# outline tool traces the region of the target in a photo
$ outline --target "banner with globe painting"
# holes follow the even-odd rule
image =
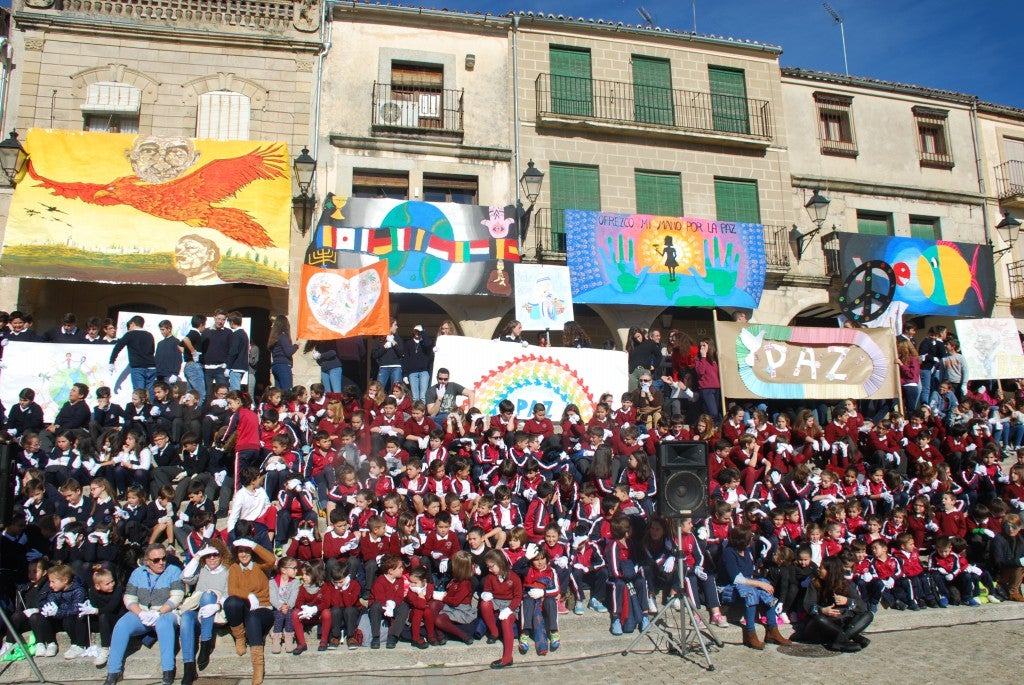
[[[126,354],[119,354],[112,373],[109,362],[112,346],[99,344],[67,344],[20,342],[11,342],[3,348],[3,370],[0,374],[0,399],[5,407],[17,407],[20,390],[31,387],[35,392],[35,401],[42,408],[45,421],[51,422],[68,398],[71,387],[76,383],[84,383],[89,389],[88,405],[93,406],[95,389],[103,385],[112,388],[112,403],[124,406],[131,401],[132,388]]]
[[[390,293],[485,295],[511,297],[513,290],[513,264],[519,261],[518,232],[513,207],[483,206],[384,199],[349,198],[327,194],[323,211],[306,252],[305,265],[327,269],[360,268],[381,261],[386,261]]]

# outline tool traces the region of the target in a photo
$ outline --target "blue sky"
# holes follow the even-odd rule
[[[1019,36],[1012,29],[1024,23],[1024,4],[1018,0],[830,0],[830,4],[844,19],[850,74],[972,94],[985,100],[1024,109],[1024,92],[1017,66],[1021,59]],[[697,0],[697,32],[775,44],[782,47],[781,65],[844,73],[839,27],[817,0]],[[688,31],[694,27],[691,0],[561,0],[508,2],[504,0],[443,0],[437,5],[421,4],[463,11],[487,11],[500,14],[511,10],[541,12],[641,24],[637,8],[642,4],[662,27]]]

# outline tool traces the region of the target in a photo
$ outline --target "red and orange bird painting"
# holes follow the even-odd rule
[[[27,175],[57,196],[102,206],[126,205],[157,218],[183,223],[191,227],[213,229],[251,248],[263,248],[275,246],[265,228],[243,209],[213,206],[231,198],[241,189],[256,181],[287,177],[288,164],[283,145],[277,144],[256,149],[238,157],[210,161],[189,173],[165,182],[153,183],[142,180],[136,175],[123,176],[104,184],[57,181],[38,175],[29,160]]]

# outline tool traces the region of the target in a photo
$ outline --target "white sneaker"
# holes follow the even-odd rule
[[[100,668],[106,665],[108,657],[109,649],[102,647],[97,647],[97,654],[93,662],[96,667]]]
[[[85,649],[79,646],[75,645],[71,645],[68,650],[64,651],[63,659],[70,660],[78,658],[84,655]]]
[[[37,657],[55,657],[58,652],[58,648],[56,643],[47,643],[46,645],[38,649],[35,655]]]
[[[648,611],[655,614],[658,610],[658,606],[656,598],[652,595],[648,595]]]
[[[0,648],[0,659],[1,659],[10,653],[16,647],[15,643],[9,642],[4,642]]]

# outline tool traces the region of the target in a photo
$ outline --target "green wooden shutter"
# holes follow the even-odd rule
[[[750,223],[761,223],[759,208],[757,184],[753,181],[742,181],[719,179],[715,179],[716,216],[719,221]]]
[[[585,50],[554,46],[550,46],[549,55],[551,74],[551,103],[554,113],[581,116],[592,116],[592,108],[591,56],[589,50]]]
[[[671,68],[669,60],[652,58],[634,55],[632,60],[635,118],[636,122],[670,125],[674,125],[673,94],[671,88]]]
[[[938,223],[935,219],[919,217],[910,217],[910,237],[928,240],[935,240],[939,239]]]
[[[750,131],[744,71],[717,67],[708,67],[713,124],[714,130],[737,133],[749,133]]]
[[[679,174],[646,172],[636,171],[635,175],[636,197],[636,211],[640,214],[677,217],[683,215],[681,187],[681,179]]]
[[[551,234],[550,249],[555,252],[565,253],[565,224],[564,209],[601,210],[600,195],[599,169],[595,167],[578,166],[559,164],[551,164],[549,168],[551,208]]]
[[[857,217],[858,232],[861,234],[885,236],[892,235],[891,224],[891,216],[886,214],[880,214],[864,212],[858,212]]]

